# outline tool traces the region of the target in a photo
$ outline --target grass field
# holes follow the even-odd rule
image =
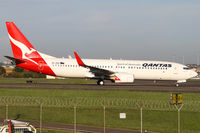
[[[111,127],[133,129],[140,130],[140,112],[137,105],[145,105],[143,113],[143,129],[150,131],[154,131],[166,133],[177,133],[177,112],[175,107],[169,104],[170,100],[170,93],[162,93],[142,92],[122,91],[78,90],[42,89],[36,89],[32,88],[26,89],[14,89],[0,88],[0,117],[5,117],[6,112],[6,104],[8,104],[8,118],[13,118],[27,119],[39,121],[40,104],[43,104],[43,121],[60,123],[73,124],[74,116],[73,118],[74,109],[74,105],[77,105],[77,123],[80,124],[96,126],[103,126],[103,109],[102,105],[106,105],[106,126]],[[184,106],[181,112],[181,133],[196,133],[200,131],[200,93],[187,93],[183,95],[183,102]],[[119,119],[119,112],[127,113],[127,119]],[[58,133],[63,133],[63,131],[51,131],[53,130],[45,132]]]

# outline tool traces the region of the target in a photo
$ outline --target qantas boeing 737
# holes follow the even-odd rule
[[[109,80],[116,83],[133,83],[135,79],[154,80],[175,80],[177,84],[181,83],[186,82],[186,80],[191,78],[197,76],[197,73],[184,65],[172,62],[156,61],[131,60],[111,60],[89,59],[81,59],[76,52],[74,52],[76,59],[68,59],[58,58],[41,53],[37,51],[20,31],[13,22],[6,22],[8,33],[13,53],[13,57],[9,56],[4,56],[13,61],[17,66],[29,71],[33,71],[44,74],[49,75],[63,77],[74,77],[85,78],[96,79],[98,85],[104,85],[104,80]]]

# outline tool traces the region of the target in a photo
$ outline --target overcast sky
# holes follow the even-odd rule
[[[200,54],[200,0],[0,0],[0,60],[3,60],[3,55],[12,55],[11,49],[5,24],[6,21],[14,21],[18,27],[27,38],[38,51],[58,57],[67,57],[71,54],[74,58],[73,51],[77,51],[81,57],[86,58],[136,59],[174,61],[182,63],[184,56],[185,63],[197,63],[197,58]]]

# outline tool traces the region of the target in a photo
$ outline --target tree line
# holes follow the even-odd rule
[[[6,73],[6,69],[4,67],[0,66],[0,76],[1,78],[5,77],[10,78],[45,78],[46,76],[44,74],[38,73],[31,71],[27,71],[22,68],[15,66],[15,67],[12,72],[8,73]]]

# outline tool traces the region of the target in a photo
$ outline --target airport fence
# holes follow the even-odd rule
[[[61,123],[72,124],[79,124],[104,127],[112,127],[132,129],[141,130],[141,112],[140,107],[143,107],[143,131],[146,130],[170,133],[173,133],[177,132],[177,109],[172,104],[171,106],[169,102],[152,100],[139,99],[113,98],[93,98],[95,97],[87,98],[83,97],[69,98],[33,97],[13,96],[2,96],[0,99],[0,117],[4,118],[15,119],[22,119],[40,121]],[[189,101],[186,100],[183,107],[181,111],[181,129],[183,133],[191,133],[200,131],[198,123],[200,123],[200,101],[197,100]],[[120,119],[120,113],[126,113],[126,118]]]
[[[1,96],[0,99],[0,105],[9,105],[28,106],[37,106],[42,104],[45,107],[72,107],[75,105],[81,107],[90,107],[88,108],[100,107],[105,106],[113,108],[118,108],[137,109],[139,105],[144,105],[146,110],[171,111],[175,111],[176,107],[170,104],[170,101],[165,101],[138,99],[115,98],[95,98],[91,97],[91,98],[86,97],[66,98],[61,98],[41,97],[33,97],[13,96]],[[185,100],[184,103],[183,111],[200,112],[200,101],[198,100]]]

